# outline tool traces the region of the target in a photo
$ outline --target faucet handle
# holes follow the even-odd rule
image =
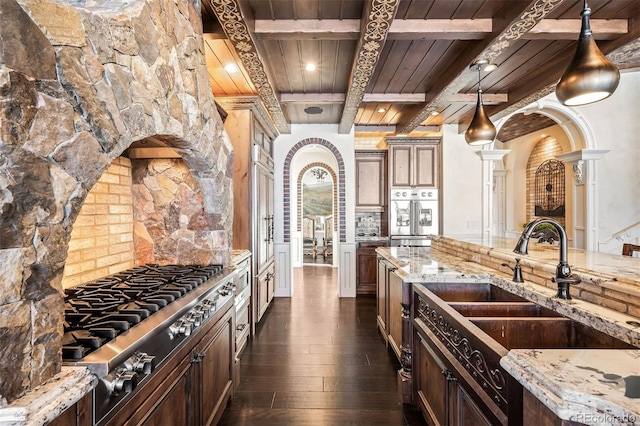
[[[561,277],[555,277],[550,279],[554,282],[558,284],[558,291],[556,297],[562,299],[568,300],[572,299],[570,292],[570,284],[577,284],[581,282],[581,278],[573,274],[563,278]]]

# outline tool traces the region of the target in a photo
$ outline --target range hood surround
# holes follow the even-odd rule
[[[60,371],[63,306],[61,281],[72,227],[88,192],[113,161],[133,142],[153,137],[179,153],[202,194],[204,210],[202,224],[216,236],[217,247],[211,247],[211,256],[228,264],[231,249],[232,191],[232,149],[213,100],[206,70],[199,12],[192,0],[151,0],[129,4],[104,0],[90,0],[78,7],[51,0],[7,0],[0,3],[0,117],[0,304],[0,332],[3,342],[0,352],[0,408],[51,378]]]

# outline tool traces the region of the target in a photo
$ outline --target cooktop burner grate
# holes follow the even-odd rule
[[[62,355],[64,361],[80,360],[90,353],[186,294],[199,286],[223,269],[221,265],[192,266],[178,265],[164,265],[149,264],[124,271],[65,290],[65,316]]]

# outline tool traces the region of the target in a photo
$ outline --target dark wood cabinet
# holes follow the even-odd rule
[[[48,424],[52,426],[89,426],[93,424],[92,419],[92,394],[90,393],[83,397]]]
[[[261,319],[269,306],[273,298],[275,290],[274,273],[274,264],[272,263],[268,268],[261,272],[257,279],[256,294],[255,296],[257,312],[257,322]]]
[[[356,193],[356,201],[355,206],[357,211],[380,211],[384,210],[387,204],[387,170],[386,151],[378,150],[356,150],[355,155]]]
[[[410,187],[437,188],[439,184],[439,177],[440,173],[439,164],[440,150],[440,138],[386,138],[389,145],[389,183],[391,187]]]
[[[263,293],[268,296],[262,300],[268,300],[266,307],[256,302],[252,308],[251,317],[254,324],[260,319],[269,302],[275,289],[274,284],[272,267],[274,263],[274,177],[273,144],[277,131],[271,122],[264,118],[269,116],[257,97],[253,96],[218,97],[216,100],[227,114],[224,124],[225,129],[234,147],[234,195],[233,248],[250,250],[252,255],[253,290],[252,299],[257,302],[260,289],[259,276],[266,276],[266,270],[271,270],[271,289]]]
[[[388,325],[387,321],[388,317],[388,304],[387,300],[388,294],[388,276],[389,270],[392,266],[382,257],[377,257],[377,276],[376,280],[377,294],[377,326],[384,339],[386,344],[388,344]]]
[[[387,299],[389,304],[388,311],[389,344],[396,355],[399,361],[401,361],[402,353],[403,334],[402,313],[402,302],[403,280],[398,276],[396,272],[393,271],[388,274],[388,295]]]
[[[386,241],[364,241],[358,243],[356,264],[357,262],[356,277],[357,286],[356,291],[357,295],[372,294],[376,294],[377,270],[377,258],[376,247],[386,246]]]
[[[448,396],[449,378],[446,374],[447,369],[444,364],[421,335],[418,332],[416,335],[417,339],[414,343],[415,354],[416,358],[419,362],[414,361],[414,374],[416,378],[416,388],[417,396],[416,401],[429,425],[443,425],[448,424],[449,413],[448,412],[449,400]]]
[[[104,425],[113,426],[125,424],[158,425],[209,425],[217,423],[233,393],[234,341],[235,322],[233,313],[234,309],[231,299],[225,305],[221,306],[207,325],[199,327],[184,346],[179,347],[168,361],[161,365],[147,381],[140,384],[132,398],[112,417]]]

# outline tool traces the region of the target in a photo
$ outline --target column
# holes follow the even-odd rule
[[[567,185],[571,198],[571,226],[567,231],[570,235],[574,247],[581,248],[591,251],[598,251],[598,225],[597,198],[596,161],[604,156],[609,150],[584,149],[558,155],[555,157],[571,166],[573,171],[573,178],[571,184]]]
[[[493,190],[495,161],[502,161],[502,158],[512,150],[508,150],[489,149],[487,150],[481,150],[477,152],[483,161],[482,168],[482,221],[481,230],[483,240],[488,242],[493,236]]]

